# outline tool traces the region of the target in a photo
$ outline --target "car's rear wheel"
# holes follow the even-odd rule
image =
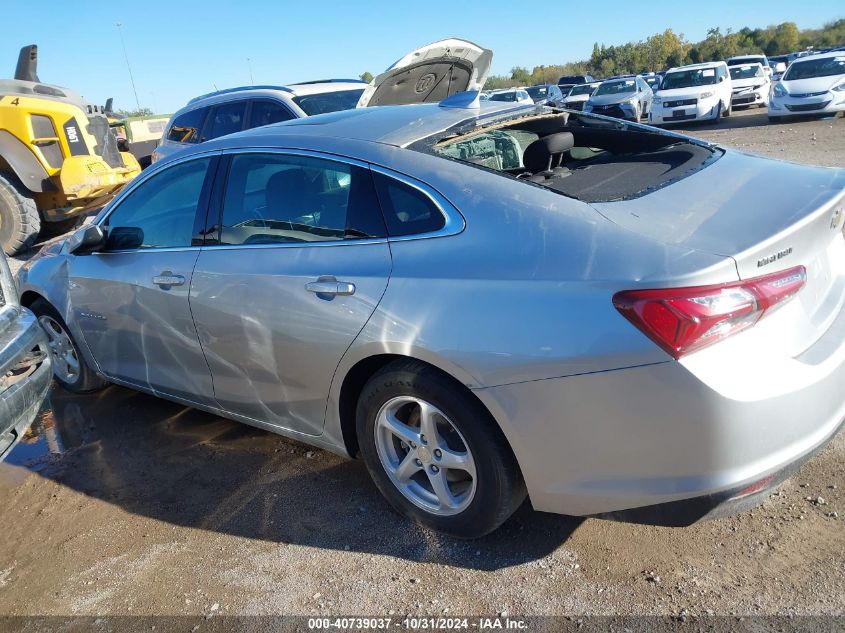
[[[30,307],[47,335],[52,360],[54,377],[59,384],[69,391],[76,393],[90,393],[104,388],[108,383],[89,368],[65,322],[56,310],[45,299],[37,299]]]
[[[512,514],[525,498],[525,488],[515,459],[504,437],[486,410],[461,386],[428,365],[414,361],[400,361],[386,367],[371,378],[362,391],[357,408],[357,430],[360,449],[369,471],[379,489],[398,512],[432,529],[463,538],[476,538],[495,530]]]

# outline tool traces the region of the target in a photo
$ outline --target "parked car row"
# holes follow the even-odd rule
[[[845,111],[845,51],[834,51],[796,57],[787,68],[781,60],[772,65],[766,55],[744,55],[718,61],[676,67],[660,73],[615,77],[596,82],[590,75],[561,76],[559,87],[566,89],[560,103],[547,101],[547,105],[560,105],[567,109],[594,113],[636,122],[645,117],[652,126],[693,121],[719,121],[737,109],[752,107],[767,108],[770,120],[778,121],[790,116],[812,114],[830,115]]]

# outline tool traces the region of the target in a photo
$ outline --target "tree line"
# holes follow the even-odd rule
[[[794,22],[786,22],[764,28],[745,28],[735,31],[729,29],[723,33],[718,27],[709,29],[705,38],[698,42],[688,42],[682,34],[676,34],[671,28],[640,41],[613,46],[596,43],[589,59],[557,65],[539,65],[530,70],[523,67],[513,67],[509,75],[489,76],[484,88],[489,89],[557,82],[560,75],[587,74],[599,77],[664,70],[679,65],[724,59],[736,55],[764,52],[768,56],[786,54],[812,47],[817,49],[845,45],[845,19],[839,19],[820,28],[800,30]]]

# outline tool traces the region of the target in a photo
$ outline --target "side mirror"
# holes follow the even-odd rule
[[[725,80],[725,76],[719,76],[718,80],[719,82],[723,82]]]
[[[106,239],[105,234],[100,226],[95,224],[89,224],[78,230],[69,237],[67,243],[67,252],[74,253],[91,252],[105,244]]]
[[[106,242],[110,250],[132,250],[140,248],[144,241],[144,233],[142,229],[137,227],[122,227],[119,226],[111,228]]]

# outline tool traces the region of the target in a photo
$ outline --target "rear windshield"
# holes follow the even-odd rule
[[[496,93],[492,95],[488,98],[492,101],[496,101],[513,102],[517,100],[517,91],[508,91],[510,92]]]
[[[734,66],[750,64],[756,63],[765,64],[764,58],[758,57],[749,57],[745,58],[735,58],[728,62],[728,66]]]
[[[636,82],[633,80],[619,80],[621,81],[606,82],[602,83],[595,92],[595,96],[603,95],[622,94],[634,92],[636,89]]]
[[[715,68],[699,69],[675,72],[666,74],[661,84],[661,89],[666,90],[716,84],[717,81]]]
[[[535,100],[541,99],[546,97],[548,93],[548,88],[545,86],[534,86],[526,89],[530,97]]]
[[[739,80],[763,76],[764,72],[762,67],[758,63],[753,65],[737,66],[730,66],[730,72],[731,78]]]
[[[349,110],[355,108],[364,88],[358,89],[330,92],[309,95],[305,95],[294,97],[293,101],[309,116],[328,113],[345,110]]]
[[[411,148],[446,159],[468,163],[480,168],[492,170],[527,186],[540,186],[586,202],[595,202],[626,199],[647,193],[698,170],[714,156],[714,150],[696,142],[683,140],[673,135],[606,124],[589,116],[545,113],[504,119],[481,127],[468,126],[462,134],[448,131],[417,142]]]
[[[819,59],[811,59],[804,61],[794,61],[782,78],[785,80],[796,80],[841,75],[845,75],[845,55]]]

